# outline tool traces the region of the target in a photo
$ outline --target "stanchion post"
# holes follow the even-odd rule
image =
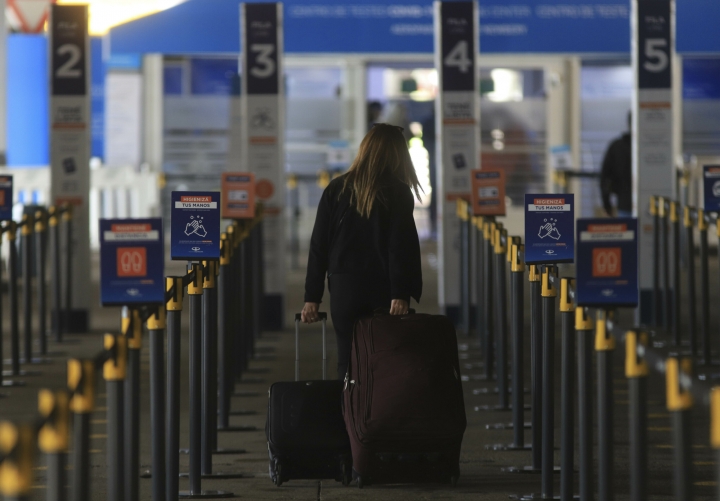
[[[711,365],[712,361],[710,329],[710,318],[709,263],[708,234],[709,224],[707,215],[703,209],[697,209],[697,222],[699,231],[700,245],[700,279],[701,313],[700,320],[701,334],[703,341],[703,361],[705,365]]]
[[[17,250],[16,242],[17,234],[17,223],[14,221],[7,221],[5,228],[5,233],[7,237],[8,245],[8,286],[10,317],[11,351],[11,372],[13,376],[20,375],[20,351],[19,328],[18,281]]]
[[[166,315],[164,306],[160,306],[148,319],[146,324],[149,332],[150,352],[150,411],[152,451],[152,501],[166,501],[165,436],[163,430],[165,426],[165,374],[163,356],[164,358],[164,336],[166,325]]]
[[[465,336],[469,335],[470,329],[469,325],[470,301],[470,240],[469,235],[470,227],[470,223],[468,215],[468,203],[463,199],[459,197],[456,201],[456,214],[460,228],[460,261],[459,265],[460,307],[460,329]]]
[[[73,416],[72,422],[73,426],[73,440],[72,467],[73,471],[71,492],[73,501],[90,501],[89,447],[90,425],[90,417],[94,407],[95,397],[95,363],[91,360],[69,359],[67,367],[67,380],[68,390],[71,394],[70,405],[70,410]]]
[[[693,358],[697,356],[697,345],[696,304],[695,269],[695,255],[694,234],[693,209],[688,206],[684,206],[683,219],[686,234],[687,256],[687,277],[688,295],[687,308],[689,321],[688,326],[688,334],[690,337],[690,350]]]
[[[693,500],[692,459],[692,443],[690,429],[690,410],[693,404],[693,398],[689,391],[682,388],[680,379],[682,374],[690,376],[692,369],[692,359],[684,358],[680,361],[674,357],[666,359],[666,395],[667,407],[672,416],[673,423],[674,469],[674,484],[675,500],[680,501],[689,501]]]
[[[681,267],[680,262],[681,236],[679,210],[679,204],[671,200],[669,210],[669,215],[673,228],[673,257],[672,262],[673,285],[672,304],[670,305],[672,321],[672,329],[673,341],[675,346],[680,346],[681,340],[680,321],[681,299],[680,295],[681,289]]]
[[[64,330],[69,333],[72,323],[72,284],[73,238],[73,206],[70,204],[65,204],[63,208],[62,220],[65,227],[65,272],[67,278],[65,284],[65,301]]]
[[[0,425],[0,454],[4,458],[0,464],[0,493],[5,501],[29,501],[32,491],[33,471],[35,459],[36,435],[33,425],[27,424],[16,424],[9,421],[2,421]]]
[[[63,327],[62,323],[63,319],[61,301],[61,258],[60,235],[59,224],[60,212],[56,206],[50,206],[48,213],[49,215],[48,222],[50,237],[51,256],[52,292],[52,324],[53,336],[56,342],[62,342],[63,338]]]
[[[30,365],[33,361],[33,343],[32,320],[33,316],[32,299],[32,266],[33,262],[32,253],[32,243],[34,227],[34,222],[32,216],[24,214],[21,221],[22,255],[22,263],[21,263],[23,279],[23,319],[24,341],[24,362]]]
[[[661,300],[662,308],[662,323],[663,329],[667,332],[671,326],[671,308],[668,308],[671,302],[670,291],[670,278],[669,263],[670,259],[668,230],[669,231],[668,221],[669,201],[663,197],[659,197],[658,206],[658,211],[661,224],[661,240],[655,244],[661,246],[662,258],[661,266],[662,284]]]
[[[629,417],[630,449],[630,501],[645,501],[647,497],[647,379],[649,372],[648,364],[639,353],[638,349],[648,347],[648,337],[646,333],[633,330],[626,333],[625,375],[628,380],[629,390]]]
[[[555,330],[555,316],[556,300],[558,291],[555,282],[557,278],[557,267],[553,265],[544,265],[542,269],[542,305],[543,367],[542,390],[543,394],[542,409],[542,455],[541,496],[545,499],[553,499],[554,451],[554,364]]]
[[[202,382],[201,405],[202,410],[201,419],[202,434],[201,439],[201,475],[212,475],[212,459],[213,445],[211,435],[218,431],[212,429],[213,422],[212,414],[217,412],[212,406],[212,396],[213,390],[212,379],[217,376],[217,370],[213,371],[213,337],[214,337],[212,316],[212,291],[215,287],[215,273],[216,261],[203,261],[202,322],[202,351],[201,378]]]
[[[710,435],[711,441],[711,445],[714,450],[715,457],[716,495],[717,499],[720,499],[720,387],[717,386],[712,389],[710,397],[710,411],[711,431]]]
[[[194,274],[193,279],[188,285],[187,290],[189,296],[190,306],[189,354],[189,372],[190,376],[189,385],[190,394],[189,409],[189,494],[199,494],[201,490],[201,481],[202,457],[201,453],[202,441],[202,378],[201,374],[202,368],[202,312],[203,280],[205,271],[200,263],[192,263],[190,271]]]
[[[127,359],[126,376],[124,380],[124,417],[124,456],[125,464],[123,469],[125,477],[125,501],[133,501],[139,499],[139,464],[140,430],[140,353],[142,346],[142,324],[139,313],[136,309],[123,308],[122,329],[127,345]]]
[[[660,294],[660,225],[658,205],[658,197],[651,196],[649,202],[649,212],[653,219],[653,241],[657,244],[653,246],[653,324],[657,327],[661,327],[662,304]]]
[[[123,387],[127,369],[127,337],[111,334],[104,334],[104,349],[112,354],[105,362],[103,368],[103,376],[106,382],[107,406],[107,501],[124,501],[127,487],[125,480],[125,455],[124,450],[125,442],[123,420]]]
[[[572,501],[574,486],[574,397],[573,399],[575,368],[575,315],[574,292],[575,280],[570,278],[562,278],[560,284],[560,308],[562,328],[561,377],[561,466],[560,497],[562,501]]]
[[[495,229],[494,242],[494,283],[495,329],[497,356],[497,381],[499,401],[496,410],[509,410],[508,378],[507,369],[507,295],[506,272],[507,230],[503,229]]]
[[[476,301],[475,312],[475,323],[478,343],[482,348],[485,336],[486,335],[484,326],[485,320],[483,312],[484,302],[484,283],[485,279],[483,266],[485,245],[483,231],[484,218],[481,216],[477,216],[474,221],[475,223],[474,229],[476,246],[475,259],[476,257],[475,282]]]
[[[69,443],[69,396],[67,391],[63,390],[54,392],[43,388],[38,395],[38,406],[39,414],[45,421],[38,433],[38,443],[40,451],[45,455],[47,476],[46,495],[46,501],[63,501],[67,500],[66,491],[66,484],[67,476],[66,472],[67,454]]]
[[[231,356],[233,352],[231,330],[232,326],[231,317],[232,304],[228,300],[230,299],[229,295],[232,254],[233,247],[230,239],[234,233],[228,232],[221,234],[220,248],[221,254],[219,264],[219,272],[217,285],[218,297],[218,338],[219,386],[218,427],[223,428],[229,427],[229,413],[232,382],[230,378]]]
[[[608,327],[607,311],[598,310],[596,317],[596,328],[595,349],[597,353],[597,387],[598,409],[598,497],[599,501],[610,501],[614,498],[613,451],[613,397],[612,374],[612,355],[615,348],[615,340]]]
[[[166,277],[166,290],[168,294],[172,293],[170,299],[166,302],[168,339],[167,344],[167,374],[166,439],[165,443],[166,447],[166,501],[177,501],[179,494],[179,425],[180,403],[180,374],[181,352],[181,323],[184,289],[182,277]]]
[[[592,361],[594,344],[593,329],[593,320],[588,314],[587,308],[577,306],[575,310],[575,328],[577,336],[578,378],[578,442],[579,464],[579,496],[582,501],[592,501],[594,497],[593,482],[593,430],[592,407],[593,384]]]
[[[485,360],[484,375],[486,380],[491,381],[493,377],[495,360],[494,362],[494,323],[493,301],[489,300],[494,295],[493,286],[493,273],[494,237],[497,225],[494,220],[490,219],[485,222],[483,230],[485,244],[484,257],[484,272],[483,274],[485,278],[483,294],[485,298],[483,316],[485,324],[485,333],[483,351]]]
[[[524,276],[525,272],[524,255],[524,245],[520,244],[518,238],[518,242],[514,243],[511,248],[511,326],[513,341],[512,386],[514,448],[525,449],[524,436],[524,338]]]
[[[538,265],[529,265],[529,279],[531,290],[531,397],[532,401],[531,408],[532,461],[531,467],[532,471],[542,471],[542,436],[543,372],[542,315],[542,287],[540,271]]]
[[[47,320],[46,281],[46,256],[45,252],[46,244],[47,216],[44,210],[38,210],[35,215],[35,237],[34,241],[35,249],[36,276],[37,292],[38,326],[38,331],[40,350],[40,355],[47,355]]]

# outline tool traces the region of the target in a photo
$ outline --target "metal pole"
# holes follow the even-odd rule
[[[561,383],[561,467],[560,496],[562,501],[573,501],[574,481],[574,397],[573,399],[575,368],[575,330],[574,279],[561,278],[560,307],[562,327],[562,345],[561,366],[562,370]]]
[[[218,419],[218,379],[219,375],[218,366],[218,347],[219,343],[218,316],[218,300],[219,292],[217,286],[217,281],[219,270],[219,265],[218,261],[213,261],[213,279],[215,287],[209,288],[210,298],[210,315],[211,319],[210,342],[210,364],[208,374],[209,378],[210,390],[209,400],[210,404],[210,410],[208,427],[210,432],[209,436],[211,452],[217,451]]]
[[[507,363],[507,293],[505,256],[508,238],[506,229],[496,229],[494,240],[494,257],[495,261],[494,272],[494,278],[495,294],[494,294],[496,347],[497,353],[497,383],[499,400],[497,410],[510,410],[509,401]]]
[[[17,234],[17,223],[9,220],[6,232],[9,245],[8,270],[9,292],[9,302],[11,326],[11,368],[13,376],[20,375],[20,367],[19,312],[17,283],[18,279],[16,238]]]
[[[661,326],[662,304],[660,293],[660,245],[658,245],[660,241],[659,235],[660,231],[659,211],[658,210],[659,203],[657,197],[650,196],[650,213],[653,217],[653,241],[657,244],[653,246],[653,325],[657,327]]]
[[[537,265],[529,265],[529,278],[531,289],[531,397],[532,401],[531,410],[532,461],[531,467],[532,471],[542,471],[542,412],[543,392],[542,388],[543,372],[542,329],[542,313],[541,304],[542,290],[541,275]]]
[[[50,246],[52,249],[51,258],[52,268],[52,313],[53,319],[52,323],[53,335],[56,342],[62,342],[63,335],[61,299],[61,264],[60,235],[58,221],[59,217],[57,208],[53,206],[49,210]]]
[[[218,293],[218,315],[219,387],[219,396],[218,427],[225,428],[229,426],[230,395],[231,383],[229,374],[232,361],[228,355],[232,352],[231,335],[232,322],[230,320],[232,305],[229,300],[229,294],[232,253],[232,234],[225,233],[221,234],[221,253],[217,286]]]
[[[127,341],[125,337],[106,334],[104,340],[105,349],[111,351],[112,355],[110,359],[105,362],[103,369],[103,375],[106,382],[107,406],[107,496],[108,501],[121,501],[125,500],[126,485],[124,481],[125,477],[125,453],[124,448],[125,442],[123,417],[124,383],[127,367]]]
[[[597,353],[598,436],[598,501],[611,501],[614,497],[613,472],[613,399],[612,376],[612,354],[615,347],[615,340],[607,327],[607,312],[599,310],[597,314],[596,327],[596,341],[595,346]]]
[[[53,453],[51,454],[46,454],[46,468],[47,474],[46,501],[65,501],[67,498],[65,485],[67,477],[66,472],[66,453]]]
[[[265,297],[264,294],[264,252],[263,254],[264,243],[262,215],[257,220],[254,230],[256,233],[253,273],[254,285],[254,292],[256,296],[254,320],[255,324],[253,342],[251,346],[251,353],[254,358],[255,352],[255,345],[254,340],[261,336],[263,328],[263,318]]]
[[[524,306],[524,274],[525,270],[524,259],[524,244],[514,243],[511,249],[511,327],[513,341],[512,386],[513,424],[513,447],[519,449],[525,449],[524,436]]]
[[[476,257],[475,282],[476,295],[475,318],[476,330],[479,346],[483,346],[485,335],[486,337],[485,326],[485,318],[483,314],[484,302],[485,302],[484,293],[484,283],[485,279],[484,272],[484,254],[485,244],[482,230],[484,219],[483,217],[477,217],[474,229],[476,246],[475,259]]]
[[[179,494],[179,430],[180,396],[181,332],[181,322],[184,290],[182,277],[166,277],[166,292],[174,292],[166,304],[167,314],[168,344],[167,349],[167,366],[166,447],[166,501],[177,501]]]
[[[663,285],[661,294],[663,307],[662,308],[663,329],[667,332],[671,326],[671,316],[670,318],[672,300],[670,293],[670,277],[669,264],[670,260],[668,232],[669,233],[667,212],[669,208],[667,199],[661,197],[659,210],[661,221],[661,240],[660,244],[662,247],[662,272]]]
[[[543,342],[543,367],[542,390],[543,394],[542,411],[542,457],[541,496],[545,499],[553,499],[554,449],[554,357],[555,335],[555,312],[557,289],[554,282],[557,278],[557,267],[553,265],[544,265],[542,272],[542,294],[543,316],[542,326]]]
[[[593,434],[592,411],[593,380],[592,371],[592,359],[594,343],[593,330],[593,320],[587,314],[587,309],[582,307],[576,307],[575,328],[577,333],[578,381],[578,417],[579,491],[580,499],[584,501],[593,501],[594,496],[593,483]]]
[[[717,499],[720,499],[720,387],[715,386],[711,391],[710,396],[710,401],[711,431],[710,435],[711,445],[715,452],[716,492]],[[720,229],[717,230],[720,234]]]
[[[34,223],[30,215],[25,214],[22,218],[21,240],[22,248],[22,259],[23,289],[22,293],[23,301],[24,354],[24,362],[30,365],[33,361],[32,350],[33,339],[32,330],[32,319],[33,315],[32,306],[32,265],[33,261],[32,250],[32,239]]]
[[[35,245],[37,296],[37,303],[38,311],[40,351],[41,355],[47,355],[47,324],[46,320],[47,316],[46,293],[46,261],[45,256],[46,223],[46,214],[42,211],[36,211],[35,236]]]
[[[69,442],[69,395],[67,391],[61,390],[54,392],[50,390],[40,390],[38,397],[38,411],[45,421],[38,433],[38,445],[41,452],[45,455],[47,472],[46,501],[63,501],[67,500],[66,487],[67,476],[66,472],[67,452]]]
[[[675,346],[680,346],[681,340],[680,320],[681,300],[681,269],[680,260],[681,236],[679,212],[678,211],[679,207],[678,202],[670,201],[670,217],[673,227],[673,255],[672,264],[673,282],[672,305],[671,303],[673,340]]]
[[[469,318],[470,308],[470,270],[469,266],[470,246],[469,234],[470,228],[470,224],[468,214],[468,204],[464,199],[458,198],[457,201],[456,214],[459,220],[460,232],[460,259],[459,268],[460,278],[459,282],[460,286],[460,328],[463,335],[467,336],[470,332]]]
[[[690,430],[690,410],[693,404],[692,395],[681,387],[680,382],[681,372],[691,376],[692,362],[691,358],[685,358],[680,362],[675,358],[670,357],[666,362],[667,407],[672,416],[673,424],[674,468],[674,484],[675,500],[680,501],[690,501],[694,498],[692,472],[693,463],[692,458],[692,442]]]
[[[166,500],[165,437],[163,430],[165,426],[165,392],[164,349],[164,330],[166,326],[165,307],[161,306],[147,321],[147,327],[149,331],[150,353],[150,416],[152,435],[151,441],[152,451],[152,501],[162,501]]]
[[[639,333],[635,331],[627,331],[626,336],[626,367],[625,374],[628,379],[629,391],[629,421],[630,443],[630,501],[645,501],[647,497],[646,485],[647,481],[647,378],[649,371],[647,363],[638,354],[638,343],[644,347],[648,346],[648,337],[646,333]]]
[[[212,383],[213,375],[212,371],[213,367],[212,357],[213,353],[212,346],[213,329],[212,314],[212,295],[211,290],[215,288],[215,261],[203,261],[202,322],[202,354],[201,377],[202,384],[201,403],[202,412],[201,419],[202,434],[201,439],[201,475],[212,475],[212,456],[213,446],[211,434],[217,430],[212,430],[212,415],[215,411],[212,407],[212,396],[213,387]]]
[[[493,260],[494,248],[493,241],[497,225],[494,220],[489,219],[484,226],[484,239],[485,243],[484,258],[484,272],[483,274],[485,278],[483,295],[485,299],[483,317],[485,320],[485,334],[483,352],[485,360],[484,375],[485,379],[489,381],[493,379],[494,361],[494,317],[492,303],[489,299],[493,297]]]
[[[689,320],[688,327],[688,333],[690,337],[690,349],[693,357],[697,356],[696,313],[695,264],[694,225],[692,218],[691,208],[685,205],[684,210],[684,225],[686,229],[687,255],[687,272],[688,294],[687,308]]]
[[[72,254],[73,250],[73,227],[72,225],[73,211],[72,205],[68,205],[65,210],[62,218],[65,223],[66,233],[65,271],[67,279],[65,285],[65,323],[64,328],[65,332],[71,332],[73,328],[72,319],[72,264],[73,258]]]
[[[123,309],[124,313],[123,324],[123,333],[126,339],[128,349],[127,358],[127,369],[124,384],[124,448],[124,469],[125,497],[126,501],[136,501],[139,497],[139,476],[140,420],[140,352],[142,345],[142,324],[137,310],[131,310]]]
[[[89,501],[90,497],[89,449],[90,417],[94,407],[95,379],[95,362],[90,360],[69,359],[67,367],[68,389],[72,396],[70,402],[70,409],[73,415],[72,492],[72,501]]]
[[[2,425],[3,439],[0,443],[0,453],[4,458],[2,464],[3,474],[0,478],[0,494],[5,501],[29,501],[31,497],[33,480],[33,472],[35,465],[36,431],[32,424],[16,424],[10,421],[4,421]]]
[[[700,235],[700,243],[701,299],[701,334],[703,341],[703,360],[705,365],[709,365],[712,363],[710,329],[710,321],[709,274],[708,227],[708,220],[703,209],[698,209],[698,227]]]
[[[203,311],[202,307],[203,291],[202,287],[204,271],[200,263],[192,263],[192,270],[195,274],[194,280],[188,285],[188,292],[190,303],[189,359],[189,388],[190,392],[189,411],[189,488],[191,494],[199,494],[201,490],[202,450],[202,378],[201,374],[202,368],[202,339]]]

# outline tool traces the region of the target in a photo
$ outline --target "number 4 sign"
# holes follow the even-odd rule
[[[620,219],[577,219],[577,301],[579,306],[625,306],[632,307],[638,305],[637,220],[632,218]]]

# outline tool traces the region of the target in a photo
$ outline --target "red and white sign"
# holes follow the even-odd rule
[[[113,224],[110,231],[105,231],[103,236],[105,241],[156,241],[160,239],[159,231],[152,229],[151,224]]]
[[[234,172],[227,172],[222,174],[221,183],[222,202],[221,207],[221,217],[227,219],[238,219],[253,218],[255,215],[255,179],[254,174],[250,173]]]
[[[145,247],[121,247],[117,249],[117,276],[121,278],[124,277],[143,277],[147,276],[147,251]]]
[[[613,278],[622,276],[622,249],[618,247],[608,248],[602,247],[593,249],[592,264],[593,270],[591,275],[595,278]]]
[[[48,18],[49,6],[51,3],[55,3],[55,0],[7,0],[7,18],[13,28],[24,33],[40,33],[44,31],[45,24]]]

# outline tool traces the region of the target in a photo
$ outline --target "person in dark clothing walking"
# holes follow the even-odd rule
[[[605,154],[602,165],[600,182],[603,206],[606,213],[610,216],[614,216],[611,200],[611,194],[615,194],[617,198],[617,216],[622,217],[630,217],[632,213],[632,149],[630,132],[626,132],[610,144]],[[631,116],[628,115],[628,124],[630,129]]]
[[[413,216],[414,202],[413,195],[419,199],[419,184],[401,127],[385,124],[376,124],[362,141],[358,154],[348,172],[332,181],[325,190],[321,198],[311,239],[305,287],[305,305],[302,311],[302,321],[308,323],[317,322],[327,274],[329,291],[332,297],[331,314],[337,337],[338,353],[338,378],[342,380],[347,370],[351,349],[352,332],[355,321],[379,308],[389,309],[390,314],[399,315],[408,313],[410,298],[419,301],[422,291],[422,279],[419,240]]]

